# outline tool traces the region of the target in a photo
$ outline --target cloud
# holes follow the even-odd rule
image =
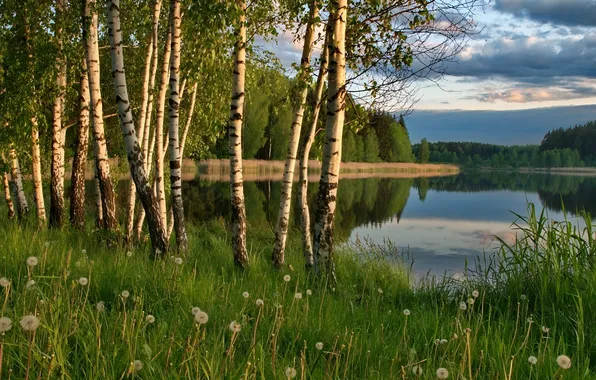
[[[468,97],[473,98],[485,103],[494,103],[499,100],[509,103],[523,103],[552,101],[571,100],[592,97],[596,97],[596,86],[588,86],[585,80],[579,79],[575,81],[561,81],[559,85],[555,85],[547,87],[538,86],[532,87],[527,87],[523,85],[502,90],[487,89],[478,93],[477,95]]]
[[[494,8],[501,12],[543,23],[549,23],[558,25],[577,26],[596,26],[596,0],[496,0]]]

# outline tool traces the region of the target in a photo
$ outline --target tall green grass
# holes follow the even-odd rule
[[[596,298],[592,230],[574,228],[572,222],[551,223],[542,215],[536,215],[531,207],[529,216],[517,222],[519,238],[513,246],[504,245],[490,265],[465,278],[426,279],[414,282],[414,276],[391,247],[362,244],[339,250],[337,257],[338,285],[334,288],[303,270],[299,236],[290,236],[287,268],[279,272],[270,268],[271,230],[252,228],[248,243],[253,266],[242,273],[233,267],[228,234],[222,220],[189,228],[190,248],[188,257],[151,260],[146,245],[133,250],[108,245],[100,234],[71,231],[39,231],[9,223],[0,227],[0,276],[10,281],[10,287],[0,288],[1,316],[12,319],[12,328],[0,336],[2,348],[0,378],[38,379],[115,379],[135,377],[145,379],[283,379],[296,372],[296,378],[330,379],[435,379],[437,369],[446,368],[450,379],[580,379],[594,377]],[[33,332],[24,330],[18,322],[26,315],[35,315],[42,324]],[[197,307],[208,314],[208,323],[198,325],[191,308]],[[571,369],[560,369],[556,357],[564,354],[571,358]],[[30,255],[39,259],[36,267],[26,265]],[[230,331],[232,320],[240,326],[240,331]],[[534,365],[527,362],[530,356],[537,357]],[[88,278],[88,284],[80,285],[81,277]],[[586,226],[593,225],[586,216]],[[97,310],[101,301],[105,309]]]

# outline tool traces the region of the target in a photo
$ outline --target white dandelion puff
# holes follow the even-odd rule
[[[288,379],[292,379],[292,378],[296,377],[297,373],[296,369],[291,367],[287,367],[285,371],[285,375]]]
[[[143,369],[143,364],[141,360],[135,360],[133,364],[135,371],[139,371]]]
[[[525,294],[521,294],[520,299],[523,301],[527,299],[527,296]]]
[[[241,331],[241,326],[238,322],[234,320],[229,324],[229,328],[232,332],[236,333]]]
[[[467,306],[465,302],[461,302],[459,305],[460,310],[465,311],[467,308]]]
[[[177,259],[176,257],[174,261],[177,265],[181,265],[183,262],[183,261],[181,257],[177,257]]]
[[[0,277],[0,286],[4,288],[8,287],[10,284],[10,279],[9,281],[6,277],[2,277],[1,279]]]
[[[243,298],[247,299],[247,298],[251,297],[250,296],[249,292],[246,291],[242,293]]]
[[[33,267],[37,265],[38,265],[38,261],[37,257],[33,256],[29,256],[31,257],[27,258],[26,262],[28,266]]]
[[[568,356],[564,355],[559,355],[556,360],[558,365],[563,369],[569,369],[571,366],[571,360]]]
[[[538,359],[534,356],[529,356],[528,360],[529,364],[533,365],[537,364]]]
[[[193,307],[191,310],[192,314],[196,316],[200,311],[201,313],[201,309],[197,307]]]
[[[474,298],[478,298],[479,296],[479,292],[478,290],[474,290],[472,293],[472,295]]]
[[[153,315],[149,314],[148,314],[145,319],[146,319],[146,322],[150,323],[148,324],[153,324],[155,321],[155,317]]]
[[[448,340],[446,339],[441,339],[440,342],[441,345],[449,343],[448,342]]]
[[[406,317],[410,315],[411,313],[412,312],[408,309],[404,309],[403,312],[403,313]]]
[[[549,328],[546,326],[542,326],[542,329],[543,333],[548,333],[550,332],[550,328]]]
[[[449,373],[447,369],[445,368],[439,368],[438,370],[437,368],[436,374],[438,379],[447,379],[449,375]]]
[[[133,252],[131,251],[127,251],[126,256],[129,257],[129,258],[133,256]]]
[[[475,301],[475,299],[473,298],[469,298],[467,301],[469,305],[473,305]]]
[[[28,289],[32,287],[36,284],[35,280],[29,280],[26,284],[26,288]]]
[[[83,255],[86,255],[87,253],[86,249],[84,249],[81,251]]]
[[[36,316],[32,315],[26,315],[21,319],[20,324],[23,329],[23,330],[31,332],[36,330],[39,326],[40,325],[40,321]]]
[[[256,306],[263,306],[264,302],[262,299],[257,299],[255,302]]]
[[[298,300],[302,299],[302,293],[298,292],[296,292],[294,296],[294,298]]]
[[[322,350],[324,346],[322,342],[318,342],[315,344],[315,348],[320,351],[321,350]]]
[[[78,283],[82,286],[86,286],[88,283],[88,279],[85,277],[81,277],[80,279],[79,277]]]
[[[102,312],[105,311],[105,302],[103,301],[98,301],[96,305],[96,309],[98,312]]]
[[[6,317],[0,317],[0,334],[3,334],[12,329],[12,321],[10,318]]]
[[[284,275],[283,279],[285,283],[286,282],[289,282],[291,280],[291,276],[289,275]]]
[[[415,376],[421,376],[423,372],[422,368],[419,366],[413,366],[412,371]]]
[[[309,289],[306,290],[306,295],[308,296],[312,295],[312,291]]]
[[[377,290],[379,294],[383,294],[383,289],[379,287]]]
[[[126,299],[126,297],[127,299],[130,295],[129,291],[125,290],[124,289],[121,293],[121,296]]]
[[[196,315],[195,313],[195,321],[199,324],[206,324],[208,321],[209,317],[207,313],[203,311],[199,311]]]
[[[439,345],[440,343],[440,339],[435,339],[435,345]]]

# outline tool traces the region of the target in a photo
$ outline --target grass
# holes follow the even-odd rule
[[[233,268],[229,237],[222,220],[190,228],[190,254],[178,261],[174,255],[163,260],[149,260],[147,245],[132,250],[106,245],[100,232],[85,234],[75,231],[39,231],[13,224],[0,225],[0,276],[10,281],[10,286],[0,288],[1,316],[12,318],[12,329],[0,335],[0,378],[120,379],[124,378],[157,379],[282,379],[296,371],[296,378],[331,379],[436,379],[438,368],[446,368],[450,379],[592,379],[596,354],[596,279],[593,232],[576,229],[571,223],[552,224],[530,209],[530,216],[518,222],[520,237],[513,247],[504,245],[496,258],[466,278],[424,279],[413,286],[408,268],[392,247],[362,244],[340,250],[337,255],[338,284],[334,289],[302,270],[299,236],[290,236],[287,268],[279,272],[271,269],[269,259],[272,236],[271,230],[251,228],[248,244],[253,266],[243,273]],[[26,315],[35,315],[42,324],[34,331],[25,331],[18,322]],[[209,315],[206,324],[196,324],[191,308],[197,307]],[[560,369],[556,357],[565,354],[571,358],[571,368]],[[36,266],[26,265],[30,255],[39,259]],[[230,331],[233,320],[240,326],[239,331]],[[535,366],[528,362],[529,356],[537,357]],[[105,309],[97,310],[101,301]]]

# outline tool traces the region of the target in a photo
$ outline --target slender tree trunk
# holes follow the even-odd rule
[[[273,265],[277,268],[283,267],[285,256],[285,248],[287,237],[291,205],[292,188],[298,147],[300,138],[304,112],[306,105],[306,100],[308,92],[308,85],[311,77],[310,64],[310,60],[312,49],[315,25],[318,17],[319,7],[318,0],[312,0],[309,19],[306,29],[302,54],[300,70],[298,77],[298,84],[300,91],[297,95],[299,101],[294,111],[294,116],[291,128],[291,134],[285,163],[283,180],[281,188],[280,203],[275,235],[274,246],[272,256]]]
[[[71,176],[70,209],[70,225],[83,229],[85,225],[85,177],[88,152],[89,128],[89,122],[90,114],[89,108],[90,100],[88,76],[85,59],[83,62],[80,80],[80,94],[79,123],[76,142],[75,154],[73,160]]]
[[[39,134],[37,118],[33,117],[31,120],[32,124],[32,133],[31,137],[32,145],[32,171],[34,194],[34,198],[37,210],[37,216],[40,224],[44,224],[46,220],[45,202],[44,199],[42,178],[40,149],[39,142]]]
[[[142,144],[144,140],[144,135],[145,127],[144,129],[149,93],[149,86],[151,70],[151,61],[153,50],[152,36],[148,42],[147,51],[145,59],[145,67],[142,97],[142,103],[140,112],[139,133],[139,143]],[[129,193],[127,213],[126,239],[130,245],[133,241],[133,233],[135,213],[136,197],[136,188],[134,183],[131,179],[129,186]]]
[[[97,146],[95,150],[96,154],[94,160],[95,187],[96,193],[96,206],[97,210],[96,225],[97,228],[105,229],[105,222],[103,208],[103,203],[102,199],[99,172],[99,162],[97,158]]]
[[[120,18],[119,0],[109,0],[107,4],[108,10],[108,25],[112,66],[112,73],[114,80],[114,87],[123,136],[125,141],[131,176],[136,185],[138,196],[148,217],[148,223],[154,254],[158,255],[166,253],[168,248],[165,229],[159,213],[157,200],[154,195],[148,181],[144,165],[142,152],[137,139],[127,89],[122,46],[122,32]]]
[[[11,149],[9,154],[11,162],[11,175],[15,190],[16,197],[17,201],[17,213],[19,219],[23,219],[29,211],[27,199],[23,188],[23,184],[19,161],[15,149]]]
[[[106,229],[115,230],[117,226],[115,194],[110,174],[110,168],[108,160],[108,154],[104,130],[103,111],[103,107],[100,84],[100,66],[98,40],[98,16],[96,11],[91,12],[91,8],[94,7],[96,0],[85,0],[83,12],[83,23],[84,45],[86,54],[89,79],[91,105],[93,120],[93,132],[97,150],[98,171]]]
[[[316,271],[325,270],[334,284],[335,280],[335,271],[332,254],[333,246],[333,227],[341,160],[342,135],[345,115],[346,83],[345,37],[347,14],[347,0],[333,0],[331,4],[332,10],[328,26],[333,28],[333,39],[329,47],[329,63],[328,86],[326,130],[321,176],[317,199],[317,206],[315,214],[315,226],[314,245],[315,265]]]
[[[236,41],[234,49],[234,64],[233,75],[234,75],[230,116],[228,128],[229,140],[230,177],[231,199],[232,244],[235,264],[243,268],[249,266],[249,260],[246,248],[246,218],[245,201],[243,187],[242,144],[243,111],[245,98],[246,38],[246,0],[236,0],[241,12],[239,19],[239,24],[236,31]]]
[[[180,160],[182,166],[184,155],[184,151],[189,130],[192,120],[194,113],[195,105],[196,101],[197,87],[197,83],[195,83],[193,87],[193,94],[191,99],[191,103],[183,134],[180,143]]]
[[[15,215],[15,210],[14,205],[12,199],[9,182],[8,172],[4,172],[3,175],[3,180],[5,197],[6,203],[7,201],[8,217],[9,219],[13,219]]]
[[[182,193],[182,180],[181,161],[179,139],[179,108],[180,104],[179,93],[179,81],[181,46],[181,31],[180,0],[170,0],[171,46],[170,74],[169,125],[170,176],[171,188],[171,208],[173,212],[174,221],[178,251],[186,251],[188,247],[188,240],[185,226],[184,211]]]
[[[65,208],[64,199],[64,148],[63,144],[64,136],[62,125],[62,116],[64,105],[66,86],[66,62],[63,54],[62,31],[62,17],[65,5],[63,0],[56,0],[56,18],[55,22],[56,26],[55,35],[58,40],[58,56],[56,64],[58,71],[56,81],[56,85],[58,92],[54,100],[53,109],[52,138],[52,151],[51,170],[50,193],[50,206],[49,227],[62,228],[64,221]]]
[[[307,268],[313,267],[314,261],[311,233],[310,212],[308,202],[308,173],[309,155],[316,133],[319,117],[325,80],[327,74],[328,52],[328,44],[331,40],[329,31],[333,29],[328,28],[327,31],[325,41],[321,55],[319,71],[315,92],[314,104],[311,124],[308,132],[305,136],[299,149],[300,167],[300,173],[298,195],[301,212],[301,227],[303,247],[303,251]]]
[[[155,143],[156,150],[155,155],[155,188],[159,203],[160,214],[165,227],[167,230],[167,214],[165,193],[164,168],[164,153],[163,144],[165,111],[166,97],[168,90],[168,84],[171,79],[169,75],[171,50],[173,45],[172,31],[170,27],[168,34],[166,46],[164,48],[163,64],[161,74],[160,90],[158,98],[156,118],[157,117],[155,133],[156,138]],[[170,102],[173,100],[170,97]]]

